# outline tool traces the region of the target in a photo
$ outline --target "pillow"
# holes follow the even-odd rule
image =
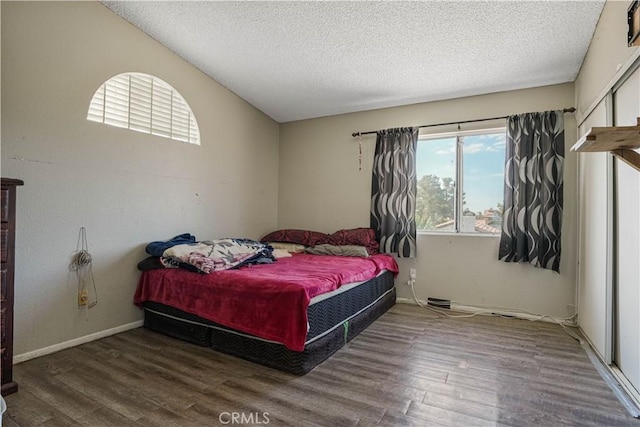
[[[371,255],[379,253],[379,244],[375,236],[375,231],[370,228],[356,228],[352,229],[347,229],[339,230],[329,236],[328,243],[337,246],[351,245],[364,246],[367,250],[368,254]]]
[[[150,256],[142,260],[137,265],[138,270],[142,271],[142,272],[155,269],[163,269],[166,267],[160,262],[160,257]]]
[[[369,256],[367,249],[363,246],[351,245],[347,245],[337,246],[329,244],[323,244],[308,248],[305,251],[308,253],[319,255],[329,255],[344,256],[361,257],[365,257]]]
[[[301,253],[305,251],[305,246],[300,244],[280,242],[270,242],[266,243],[275,250],[283,250],[290,253]]]
[[[292,243],[307,246],[313,246],[324,243],[328,243],[328,235],[320,232],[306,230],[292,229],[282,229],[269,233],[260,240],[263,242],[277,242]]]
[[[274,258],[278,259],[288,257],[292,257],[292,255],[291,253],[286,251],[287,250],[279,249],[274,249],[272,253]]]

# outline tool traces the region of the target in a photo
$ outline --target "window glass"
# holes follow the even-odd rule
[[[463,202],[461,232],[472,232],[499,234],[501,230],[504,187],[505,137],[505,132],[467,136],[463,137]]]
[[[454,220],[454,212],[456,160],[456,138],[446,138],[423,140],[419,141],[416,159],[417,189],[416,198],[416,225],[418,230],[433,231],[451,231],[455,229]]]
[[[505,136],[505,129],[494,129],[486,131],[465,132],[443,135],[429,135],[419,139],[416,161],[417,185],[416,216],[416,224],[419,231],[499,234],[501,229],[504,174]]]

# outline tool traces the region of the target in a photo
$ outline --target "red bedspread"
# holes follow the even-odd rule
[[[239,269],[200,274],[181,269],[160,269],[143,272],[134,297],[134,303],[139,305],[146,301],[153,301],[174,307],[231,328],[283,344],[292,351],[303,351],[307,333],[307,308],[312,297],[335,290],[344,284],[368,280],[376,276],[384,269],[395,273],[399,271],[395,259],[389,255],[379,254],[365,258],[299,254],[292,257],[282,258],[271,264],[247,266]]]

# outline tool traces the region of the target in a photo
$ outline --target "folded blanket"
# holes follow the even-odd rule
[[[259,242],[247,239],[226,238],[217,240],[175,245],[168,248],[162,253],[161,262],[166,267],[175,267],[184,264],[194,267],[200,272],[208,274],[214,271],[227,270],[251,263],[266,263],[274,261],[271,247]]]
[[[167,241],[155,241],[148,244],[145,249],[148,254],[153,256],[158,257],[162,256],[164,251],[176,245],[185,244],[190,244],[196,242],[196,237],[188,233],[184,233],[179,235],[178,235]]]

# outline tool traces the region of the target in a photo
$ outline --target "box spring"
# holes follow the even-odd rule
[[[392,272],[385,272],[375,278],[312,304],[308,308],[309,331],[304,351],[300,352],[289,350],[282,344],[239,332],[216,323],[163,304],[152,302],[144,302],[146,328],[202,346],[209,346],[216,350],[267,366],[298,375],[303,375],[325,360],[361,332],[386,311],[395,304],[395,291]]]

